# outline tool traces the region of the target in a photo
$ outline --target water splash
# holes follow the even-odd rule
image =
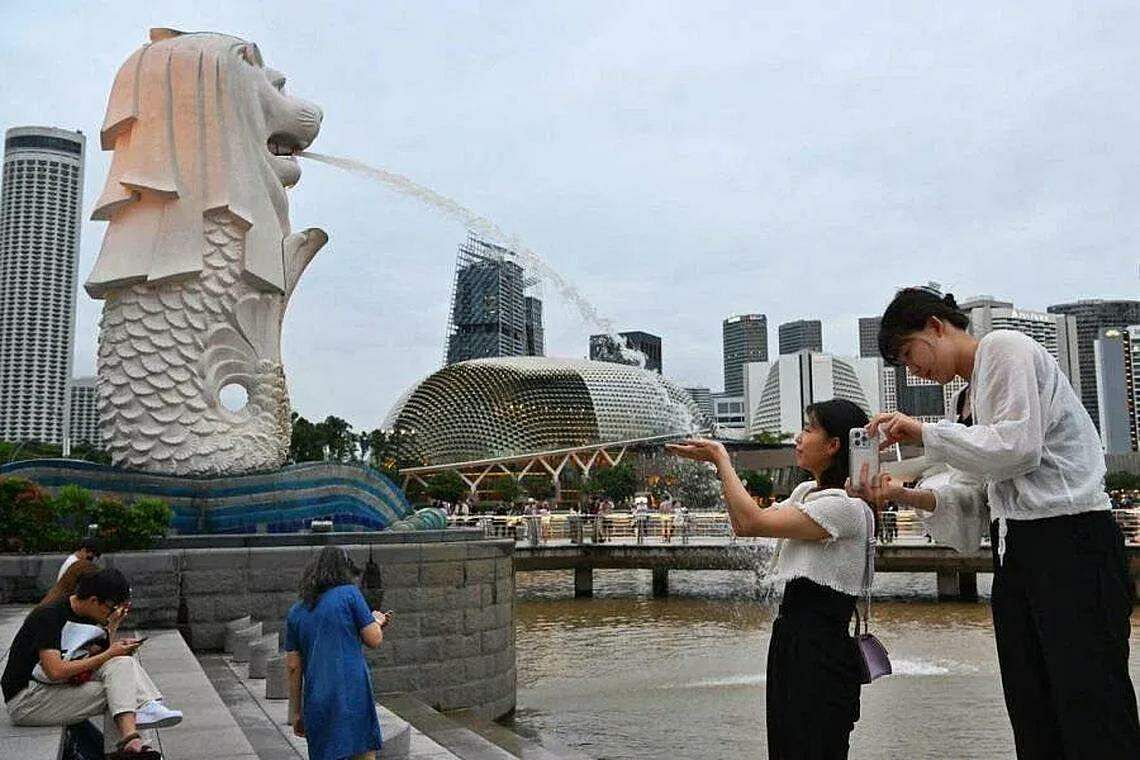
[[[644,368],[646,363],[646,355],[629,345],[616,331],[611,321],[601,316],[590,302],[540,255],[524,244],[515,236],[507,234],[498,225],[452,199],[397,173],[368,165],[356,160],[308,151],[304,151],[297,155],[373,179],[403,195],[413,198],[441,212],[447,217],[459,222],[485,239],[515,252],[523,261],[527,270],[541,277],[553,285],[561,297],[576,308],[583,320],[611,338],[625,360]]]

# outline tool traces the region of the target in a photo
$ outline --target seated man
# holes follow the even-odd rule
[[[0,684],[12,724],[26,726],[66,725],[103,713],[106,746],[115,748],[108,758],[139,760],[156,760],[161,755],[144,744],[136,729],[169,727],[182,721],[182,713],[162,705],[162,696],[133,655],[143,641],[117,638],[117,630],[128,610],[130,588],[122,573],[114,569],[104,569],[80,579],[73,595],[32,610],[14,638]],[[71,660],[70,641],[83,625],[105,626],[106,637],[93,646],[84,646],[89,656]]]
[[[65,559],[60,568],[57,576],[57,580],[61,579],[71,565],[80,560],[85,560],[89,562],[95,562],[101,555],[100,547],[97,539],[88,537],[81,540],[78,545],[75,551]]]

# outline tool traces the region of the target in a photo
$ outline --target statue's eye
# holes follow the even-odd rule
[[[274,78],[271,82],[272,86],[276,88],[278,91],[282,91],[286,83],[286,78],[283,76]]]

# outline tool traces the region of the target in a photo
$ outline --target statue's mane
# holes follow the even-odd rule
[[[110,289],[142,281],[158,281],[198,274],[202,268],[204,214],[216,210],[227,210],[248,225],[245,243],[244,274],[259,288],[284,290],[281,244],[289,230],[284,189],[269,163],[265,118],[259,101],[258,78],[264,76],[262,58],[255,45],[227,35],[158,29],[151,32],[151,42],[138,49],[121,67],[115,79],[101,133],[101,148],[115,151],[106,184],[91,218],[110,221],[97,262],[85,286],[92,296],[101,297]]]

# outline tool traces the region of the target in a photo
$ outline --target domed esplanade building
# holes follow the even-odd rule
[[[691,433],[699,412],[689,393],[657,373],[622,364],[584,360],[541,357],[508,357],[470,360],[446,366],[410,388],[392,408],[384,427],[411,433],[418,457],[431,466],[519,456],[541,452]]]

